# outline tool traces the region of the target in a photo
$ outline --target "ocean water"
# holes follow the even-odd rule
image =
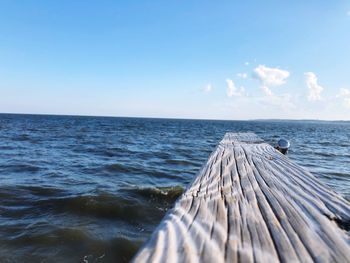
[[[142,244],[150,235],[165,214],[195,175],[226,132],[238,132],[253,131],[270,144],[275,144],[280,137],[291,140],[290,159],[308,169],[323,182],[348,199],[350,199],[350,122],[284,121],[216,121],[127,118],[20,115],[0,114],[0,262],[128,262]]]

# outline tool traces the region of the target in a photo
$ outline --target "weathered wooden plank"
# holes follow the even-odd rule
[[[150,239],[141,249],[132,261],[137,262],[350,262],[350,236],[347,228],[350,222],[350,203],[318,181],[312,174],[292,162],[252,133],[227,133],[185,193],[179,198],[174,207],[165,217]]]

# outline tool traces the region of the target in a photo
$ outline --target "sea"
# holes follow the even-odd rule
[[[226,132],[254,132],[273,147],[280,138],[288,139],[291,143],[289,158],[310,171],[321,181],[350,201],[350,122],[261,120],[253,121],[232,121],[99,117],[32,115],[0,114],[0,262],[129,262],[138,249],[150,236],[165,214],[193,179]]]

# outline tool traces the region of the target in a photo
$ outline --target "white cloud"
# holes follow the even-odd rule
[[[348,97],[344,99],[344,105],[346,108],[350,108],[350,97]]]
[[[345,97],[349,97],[350,95],[350,90],[343,88],[341,89],[340,90],[340,94],[339,92],[338,96]]]
[[[246,73],[239,73],[236,75],[240,78],[245,79],[248,77],[248,74]]]
[[[270,87],[275,86],[279,86],[285,83],[290,74],[288,71],[279,69],[277,68],[270,68],[263,65],[259,65],[258,67],[254,69],[254,71],[255,77],[261,81],[263,85]]]
[[[339,90],[341,91],[340,92],[336,97],[341,99],[343,100],[343,104],[346,108],[350,108],[350,90],[348,89],[343,88]]]
[[[203,89],[204,92],[207,93],[211,92],[213,88],[211,84],[207,84]]]
[[[263,91],[265,95],[270,96],[274,95],[273,94],[271,90],[266,86],[261,86],[261,90]]]
[[[254,69],[254,74],[253,76],[261,82],[261,88],[266,95],[270,96],[273,94],[271,90],[270,91],[270,87],[273,87],[282,85],[286,83],[286,79],[291,75],[288,71],[276,68],[270,68],[263,65],[259,65],[258,67]]]
[[[305,80],[309,91],[308,98],[309,101],[317,101],[321,100],[321,92],[323,91],[323,87],[318,84],[318,80],[316,74],[312,72],[307,72],[303,75],[305,75]]]
[[[241,87],[238,89],[232,79],[226,79],[227,85],[227,95],[228,97],[239,96],[243,96],[245,95],[245,91],[244,87]]]

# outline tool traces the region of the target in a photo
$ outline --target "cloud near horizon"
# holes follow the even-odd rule
[[[233,80],[227,78],[226,80],[227,86],[227,96],[230,97],[240,97],[245,95],[245,88],[243,87],[237,88]]]
[[[304,96],[293,93],[294,92],[281,94],[277,92],[272,92],[271,88],[281,86],[287,83],[287,80],[290,76],[290,72],[286,70],[260,65],[253,69],[252,78],[258,80],[260,83],[260,89],[264,92],[256,95],[254,90],[252,94],[247,94],[245,87],[237,85],[230,77],[225,80],[227,85],[226,92],[227,97],[233,97],[237,98],[241,106],[248,102],[244,99],[249,97],[249,103],[258,103],[265,106],[265,109],[279,109],[285,112],[292,113],[294,114],[296,110],[302,108],[303,104],[302,99]],[[305,82],[308,90],[307,99],[309,101],[324,101],[324,106],[331,107],[334,99],[341,101],[345,108],[350,108],[350,90],[345,88],[341,89],[337,95],[327,99],[322,98],[321,93],[325,90],[318,82],[318,78],[314,72],[304,72]],[[248,74],[240,72],[235,75],[242,79],[250,78]],[[206,93],[212,91],[212,87],[210,83],[203,89]]]
[[[287,78],[291,75],[288,71],[276,68],[271,68],[267,67],[264,65],[259,65],[259,66],[255,68],[253,72],[253,76],[254,78],[259,80],[261,84],[261,88],[265,95],[272,96],[273,94],[270,88],[280,86],[286,83]]]
[[[213,88],[211,84],[210,83],[208,84],[203,88],[203,92],[206,93],[207,93],[211,92]]]
[[[315,73],[311,72],[307,72],[303,74],[305,75],[306,86],[308,87],[309,94],[308,95],[308,100],[311,101],[319,101],[323,98],[321,98],[321,94],[324,89],[323,87],[318,84],[318,79]]]
[[[343,103],[344,107],[349,108],[350,108],[350,90],[348,89],[342,88],[341,87],[340,92],[336,97],[342,99],[343,101]]]

